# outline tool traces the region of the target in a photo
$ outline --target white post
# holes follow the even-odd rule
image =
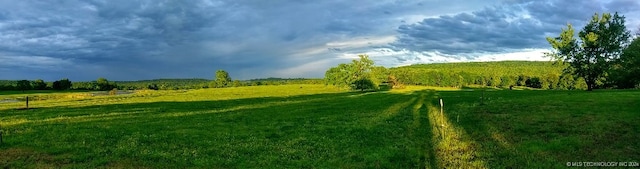
[[[444,100],[440,99],[441,113],[442,116],[443,114],[443,101]]]
[[[444,128],[445,126],[445,121],[443,113],[443,100],[441,99],[439,99],[441,108],[441,118],[440,122],[443,124],[441,124],[442,130],[441,128],[442,133],[442,137],[443,139],[446,138],[446,132]]]

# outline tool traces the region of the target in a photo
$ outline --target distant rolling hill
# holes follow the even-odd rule
[[[565,66],[546,61],[496,61],[494,62],[470,62],[448,63],[417,64],[408,66],[404,66],[390,69],[401,70],[415,70],[430,71],[453,72],[459,73],[460,72],[489,76],[515,76],[524,75],[541,77],[550,74],[561,74]]]

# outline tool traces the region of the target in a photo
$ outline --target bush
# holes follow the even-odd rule
[[[160,88],[156,85],[158,84],[151,84],[147,86],[147,89],[153,90],[157,90]]]
[[[540,78],[536,77],[532,77],[534,78],[527,79],[525,82],[527,87],[536,88],[542,88],[542,84],[540,80]]]
[[[501,82],[499,86],[502,87],[510,87],[514,85],[515,85],[514,78],[512,78],[508,76],[503,76],[500,78]]]
[[[118,89],[117,88],[113,88],[113,89],[109,91],[109,95],[116,95],[118,91]]]
[[[359,90],[363,91],[366,90],[375,89],[375,84],[369,79],[359,79],[352,83],[351,88],[354,90]]]

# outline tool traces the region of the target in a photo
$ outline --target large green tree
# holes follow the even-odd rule
[[[585,79],[587,86],[587,90],[592,90],[605,80],[607,73],[611,68],[614,63],[620,56],[631,34],[626,30],[624,17],[616,13],[613,15],[605,13],[601,16],[596,13],[592,18],[578,34],[579,40],[574,37],[574,30],[571,24],[568,24],[566,29],[562,29],[559,37],[547,37],[547,40],[555,51],[546,54],[553,59],[570,65],[567,71]]]
[[[348,64],[340,64],[336,67],[331,68],[325,72],[325,83],[338,86],[348,86],[352,89],[357,90],[362,90],[375,89],[376,85],[373,80],[377,75],[372,73],[372,69],[374,69],[374,62],[366,55],[359,55],[360,60],[352,60],[352,62]],[[380,68],[375,68],[377,73],[385,73],[386,70]]]
[[[374,63],[371,59],[369,59],[368,55],[359,55],[360,60],[352,60],[352,67],[351,75],[353,80],[351,84],[351,88],[355,90],[361,90],[374,89],[375,85],[371,79],[372,79],[372,70]]]
[[[218,88],[227,87],[231,85],[232,80],[228,73],[229,72],[227,72],[223,70],[217,70],[215,74],[215,80],[212,85],[214,87]]]
[[[330,69],[325,72],[325,83],[329,85],[342,86],[347,86],[351,83],[350,68],[351,65],[342,63],[335,67],[330,68]]]

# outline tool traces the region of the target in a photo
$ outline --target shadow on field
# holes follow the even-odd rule
[[[354,92],[280,97],[269,97],[211,101],[130,103],[79,107],[53,107],[24,111],[6,110],[0,111],[6,136],[5,143],[0,150],[12,147],[27,147],[63,157],[53,157],[57,167],[89,163],[85,166],[119,165],[118,161],[128,161],[141,167],[150,166],[176,167],[187,166],[216,166],[224,168],[234,167],[269,166],[280,168],[307,168],[311,167],[330,168],[334,167],[343,168],[363,167],[368,168],[420,168],[437,166],[435,153],[431,146],[430,124],[428,119],[424,93],[397,94],[382,92]],[[37,162],[21,159],[16,164]],[[94,165],[92,161],[103,161]]]
[[[478,163],[483,163],[483,168],[529,168],[526,164],[530,162],[526,157],[516,153],[516,149],[512,140],[513,136],[503,133],[510,128],[496,127],[496,123],[491,115],[487,114],[487,104],[493,104],[493,102],[500,99],[507,93],[512,97],[523,97],[528,94],[521,91],[497,90],[483,92],[479,90],[470,92],[455,92],[439,91],[431,104],[439,104],[439,99],[444,100],[444,112],[441,123],[451,125],[450,131],[458,135],[453,139],[447,140],[452,145],[463,145],[462,152],[453,151],[453,154],[458,153],[459,156],[471,156],[466,158],[454,158],[454,159],[467,162],[467,165],[474,165],[474,159]],[[508,119],[497,121],[499,123],[510,123]],[[510,116],[507,114],[493,114],[499,116]],[[484,101],[482,101],[484,95]]]
[[[601,134],[593,137],[594,142],[615,144],[616,139],[627,141],[637,137],[634,116],[625,121],[615,120],[598,122],[602,124],[623,122],[623,127],[617,131],[590,131],[595,124],[589,123],[601,115],[581,113],[600,106],[590,107],[577,113],[555,113],[557,109],[574,103],[576,92],[540,91],[511,91],[507,90],[485,91],[484,105],[480,105],[481,91],[430,91],[408,93],[374,92],[356,92],[208,101],[135,103],[77,107],[51,107],[20,111],[12,110],[0,110],[2,128],[6,132],[5,145],[0,145],[0,152],[17,147],[25,147],[53,157],[46,163],[56,163],[55,167],[94,168],[104,166],[133,166],[137,168],[183,168],[187,166],[199,168],[253,168],[257,166],[268,168],[555,168],[562,167],[566,164],[557,160],[569,160],[581,148],[593,148],[579,157],[605,157],[601,153],[619,154],[634,153],[634,147],[617,147],[620,151],[606,152],[592,145],[583,145],[579,139]],[[34,162],[27,159],[6,159],[19,162],[9,164],[9,168]],[[630,105],[639,103],[635,100],[612,101],[605,104]],[[566,103],[545,100],[563,96]],[[440,112],[439,98],[444,100],[444,113]],[[631,93],[621,98],[637,96]],[[583,103],[594,98],[582,98]],[[526,104],[532,99],[537,104]],[[560,155],[564,151],[577,151]],[[638,109],[621,109],[625,111]]]
[[[242,110],[248,110],[262,108],[268,108],[274,106],[280,106],[300,104],[307,102],[320,102],[343,97],[350,97],[354,98],[371,93],[351,92],[338,93],[307,95],[303,95],[284,97],[268,97],[248,98],[224,100],[204,101],[168,102],[167,101],[138,103],[112,104],[91,106],[71,107],[64,106],[58,107],[33,108],[17,111],[16,109],[0,110],[0,114],[6,122],[15,119],[23,119],[16,123],[10,123],[4,125],[11,125],[27,123],[63,121],[72,122],[83,122],[99,120],[107,120],[142,117],[148,118],[153,117],[170,117],[191,115],[217,113],[232,112]]]
[[[436,147],[437,152],[449,152],[454,155],[437,154],[440,160],[449,158],[446,163],[453,161],[472,161],[479,158],[487,168],[555,168],[566,167],[567,162],[576,161],[621,161],[638,158],[638,154],[633,152],[639,144],[633,141],[639,138],[635,131],[640,127],[636,122],[638,118],[637,113],[640,107],[633,93],[611,91],[599,93],[579,91],[522,90],[518,91],[501,90],[484,93],[484,105],[480,105],[481,91],[459,92],[439,91],[430,103],[437,106],[441,97],[444,101],[444,113],[441,121],[436,122],[436,128],[442,128],[448,133],[453,132],[459,136],[443,134],[457,139],[446,139],[444,148]],[[473,152],[468,154],[461,153],[460,158],[455,158],[455,154],[462,151]],[[451,128],[439,127],[443,124],[452,126]],[[444,165],[445,169],[456,165]],[[437,112],[441,110],[430,110]]]
[[[0,151],[12,147],[28,147],[37,150],[44,150],[45,154],[59,154],[71,156],[71,161],[46,161],[46,163],[60,163],[56,167],[87,161],[108,161],[107,165],[119,166],[124,161],[141,168],[156,168],[160,166],[172,168],[182,168],[186,166],[216,166],[222,168],[249,168],[257,166],[268,166],[276,168],[503,168],[519,168],[518,162],[527,162],[513,152],[514,148],[509,136],[502,133],[504,129],[495,127],[495,123],[482,120],[490,117],[474,104],[479,102],[480,91],[450,92],[419,91],[408,94],[397,94],[386,92],[358,92],[303,95],[284,97],[267,97],[209,101],[128,103],[78,107],[51,107],[20,111],[12,110],[0,110],[2,126],[6,134],[4,145],[0,146]],[[445,114],[439,113],[439,97],[445,100]],[[106,164],[96,164],[81,168],[93,168]],[[39,163],[26,159],[25,163]],[[493,97],[491,92],[487,92],[486,97]]]

